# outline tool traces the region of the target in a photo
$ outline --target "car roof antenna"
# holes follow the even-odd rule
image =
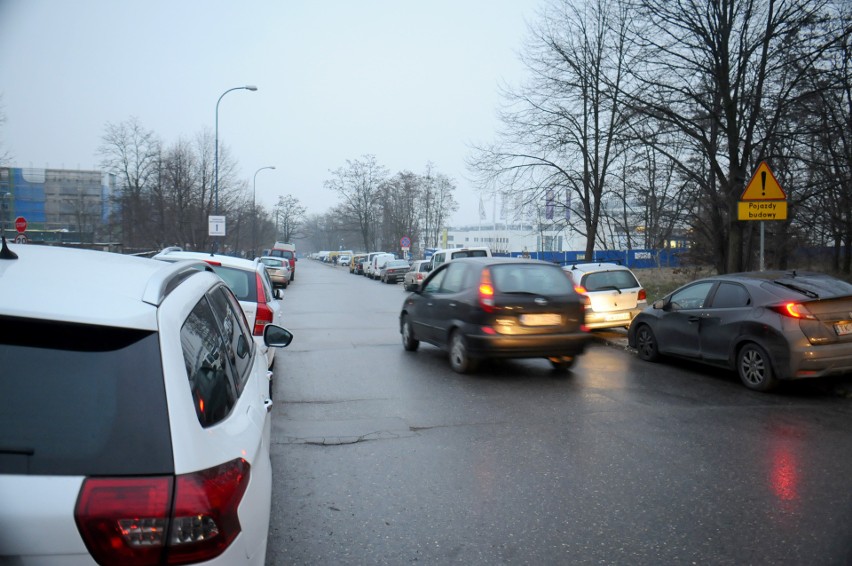
[[[2,248],[0,248],[0,259],[7,260],[17,259],[18,255],[9,249],[5,235],[2,235]]]

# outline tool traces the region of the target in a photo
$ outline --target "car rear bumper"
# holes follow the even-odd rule
[[[826,344],[799,349],[795,349],[791,352],[790,361],[791,370],[789,379],[814,378],[852,373],[852,343],[841,343],[839,344]]]
[[[636,308],[617,311],[605,312],[595,312],[589,309],[585,313],[585,320],[584,324],[591,329],[626,327],[630,325],[632,321],[644,308]]]
[[[479,333],[466,336],[470,355],[476,358],[526,358],[575,356],[583,353],[587,344],[593,339],[587,332],[529,335],[492,335]]]

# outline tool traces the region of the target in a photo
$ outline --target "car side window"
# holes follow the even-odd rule
[[[676,310],[699,309],[705,307],[707,294],[715,283],[712,280],[691,285],[678,291],[672,295],[669,304],[671,310]]]
[[[236,383],[238,390],[238,394],[242,392],[245,384],[251,374],[252,366],[252,352],[255,346],[243,312],[231,293],[227,291],[221,286],[208,293],[212,308],[217,319],[222,333],[228,357],[235,370],[237,378]]]
[[[737,308],[744,307],[750,304],[750,297],[746,289],[741,285],[735,283],[721,282],[712,300],[712,308]]]
[[[441,293],[458,293],[465,289],[465,282],[466,266],[456,263],[451,263],[445,271],[448,272],[445,276],[441,288]]]
[[[181,328],[181,343],[196,414],[201,426],[207,427],[217,424],[227,417],[236,403],[237,393],[233,367],[228,358],[227,346],[224,342],[216,319],[206,297],[200,300],[195,306]]]
[[[423,293],[435,294],[439,292],[444,278],[446,274],[447,270],[443,269],[435,272],[433,276],[428,279],[423,289]]]

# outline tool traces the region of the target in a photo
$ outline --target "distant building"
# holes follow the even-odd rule
[[[55,233],[77,234],[77,240],[93,242],[97,239],[102,239],[107,230],[113,210],[112,196],[115,189],[115,177],[101,171],[56,169],[1,167],[0,172],[0,210],[4,227],[7,232],[14,231],[14,218],[24,217],[28,224],[27,232],[36,235]]]
[[[533,255],[537,252],[561,252],[585,249],[586,241],[581,235],[564,230],[540,230],[530,224],[513,224],[507,225],[499,224],[485,224],[481,226],[452,228],[446,231],[446,242],[440,243],[448,248],[487,246],[496,254],[512,254],[516,255],[526,250]]]

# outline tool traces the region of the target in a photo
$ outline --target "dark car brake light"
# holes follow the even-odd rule
[[[482,272],[478,289],[479,293],[479,302],[484,311],[489,312],[493,312],[495,303],[494,298],[494,289],[491,277],[490,269],[485,268]]]
[[[817,318],[812,315],[804,304],[793,302],[784,303],[784,304],[768,307],[772,310],[780,314],[791,318],[815,320]]]
[[[75,520],[79,531],[89,551],[98,563],[134,566],[162,564],[185,564],[209,560],[222,554],[241,531],[237,509],[249,482],[250,468],[248,462],[240,458],[218,466],[194,473],[172,476],[100,478],[87,478],[83,483],[75,509]]]
[[[256,274],[257,296],[257,307],[253,332],[253,336],[262,336],[265,326],[273,322],[273,315],[272,311],[266,302],[264,289],[260,274]]]

